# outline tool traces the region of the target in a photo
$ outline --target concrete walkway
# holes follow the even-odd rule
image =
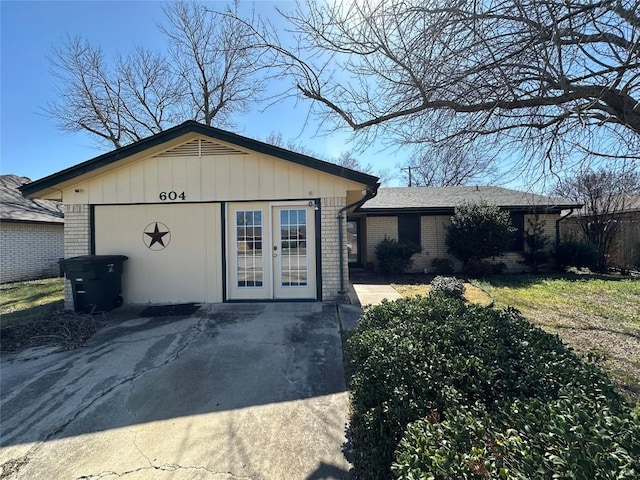
[[[384,299],[390,301],[402,298],[400,294],[387,283],[384,278],[378,275],[365,272],[356,272],[350,272],[350,284],[347,292],[350,300],[351,304],[339,304],[338,307],[342,328],[347,331],[352,330],[357,326],[358,320],[363,313],[364,307],[381,304]]]
[[[350,295],[351,303],[363,307],[380,304],[385,299],[390,301],[402,298],[402,296],[394,289],[388,283],[380,274],[373,274],[366,272],[360,272],[356,271],[350,273]]]

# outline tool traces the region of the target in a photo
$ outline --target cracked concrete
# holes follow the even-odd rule
[[[347,419],[348,401],[344,380],[340,338],[335,306],[317,303],[229,304],[204,305],[193,317],[139,319],[132,315],[98,332],[85,348],[66,352],[40,351],[2,358],[0,461],[3,478],[48,479],[148,478],[159,479],[293,479],[348,478],[349,465],[342,452]]]

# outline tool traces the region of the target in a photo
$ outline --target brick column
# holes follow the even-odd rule
[[[321,246],[322,268],[322,293],[323,301],[334,301],[340,288],[340,272],[338,230],[338,223],[337,216],[340,209],[346,206],[346,198],[342,197],[321,198]],[[346,246],[346,212],[344,212],[343,227],[343,270],[344,274],[345,290],[348,284],[348,254]]]
[[[66,258],[90,254],[90,206],[83,204],[65,204],[64,245],[64,256]],[[65,281],[65,309],[73,309],[73,302],[71,285],[69,281]]]

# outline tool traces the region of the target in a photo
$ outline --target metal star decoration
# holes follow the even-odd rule
[[[167,227],[163,224],[159,222],[155,222],[154,226],[152,231],[147,231],[152,224],[150,224],[145,228],[144,235],[150,237],[145,242],[150,249],[156,250],[167,247],[170,236],[166,239],[162,238],[170,234],[170,232]],[[161,231],[159,225],[162,225],[166,231]],[[152,247],[156,244],[158,244],[155,249]],[[150,239],[149,243],[146,242]],[[164,242],[167,240],[167,243]]]

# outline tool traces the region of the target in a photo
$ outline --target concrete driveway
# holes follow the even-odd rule
[[[348,412],[338,321],[334,305],[316,303],[206,304],[192,317],[136,318],[133,312],[97,333],[85,348],[64,352],[41,350],[3,359],[1,366],[1,425],[0,460],[4,478],[45,479],[321,479],[348,478],[349,465],[342,451]]]

